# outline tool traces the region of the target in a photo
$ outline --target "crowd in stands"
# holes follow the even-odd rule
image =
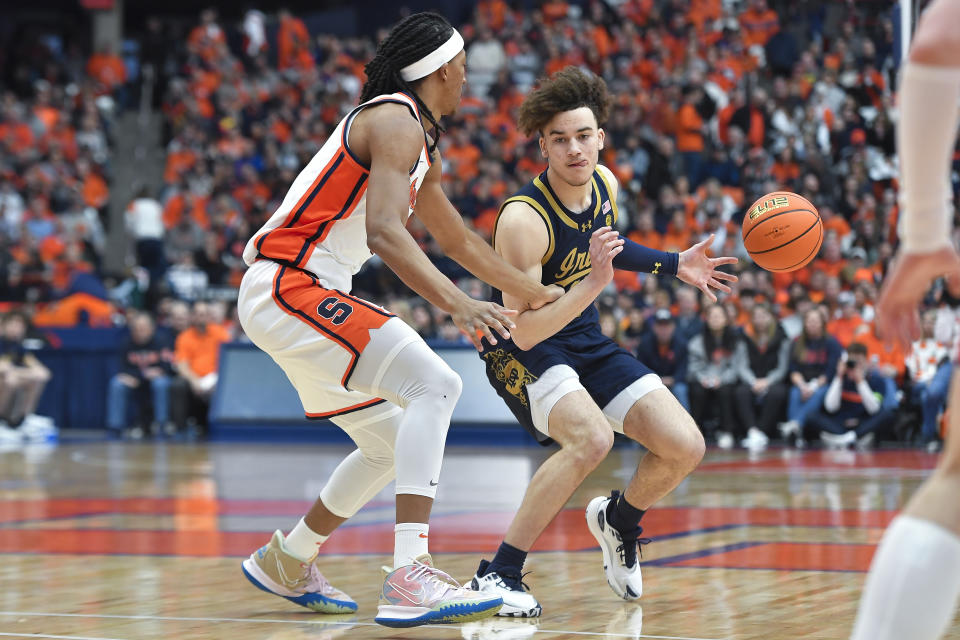
[[[75,324],[81,319],[109,324],[111,309],[105,289],[100,282],[101,266],[106,243],[105,226],[111,184],[111,138],[118,105],[114,97],[127,81],[124,60],[104,48],[85,58],[78,44],[49,33],[41,37],[27,37],[2,48],[5,56],[0,84],[0,300],[4,305],[27,304],[37,325]]]
[[[713,234],[713,254],[738,256],[739,283],[715,305],[704,304],[697,292],[669,278],[621,271],[598,302],[604,331],[657,370],[718,445],[762,446],[772,436],[800,444],[823,433],[828,446],[870,446],[872,438],[917,438],[935,448],[957,328],[950,300],[937,288],[929,296],[925,338],[908,354],[886,347],[874,331],[873,312],[878,286],[896,247],[897,191],[894,133],[897,56],[891,3],[777,3],[774,11],[765,0],[543,0],[532,11],[503,0],[479,0],[469,21],[458,26],[466,42],[468,83],[462,103],[440,140],[446,193],[470,225],[489,238],[500,202],[545,167],[535,140],[526,139],[515,130],[517,107],[537,78],[573,64],[603,76],[615,97],[601,160],[620,180],[621,231],[639,243],[666,251],[680,251]],[[164,73],[162,88],[166,157],[162,186],[143,190],[127,211],[128,229],[139,270],[112,291],[118,305],[161,314],[171,300],[228,299],[244,272],[240,254],[247,239],[276,209],[293,179],[356,101],[376,42],[371,38],[338,38],[308,31],[305,22],[285,11],[270,16],[252,9],[241,23],[223,23],[207,9],[185,39],[165,38],[163,24],[151,21],[148,50]],[[818,206],[826,236],[818,259],[799,272],[771,274],[754,267],[741,244],[739,226],[744,210],[756,197],[774,190],[794,190]],[[15,117],[3,115],[0,144],[18,140],[10,129],[51,103],[78,132],[110,130],[94,99],[122,74],[120,66],[92,62],[75,95],[42,83],[26,98],[7,100]],[[382,303],[432,341],[466,343],[448,316],[412,295],[376,257],[355,278],[355,293]],[[54,162],[56,143],[45,155],[30,146],[23,166],[65,170],[81,182],[109,174],[107,144],[99,156],[77,143],[76,160]],[[21,193],[24,214],[20,229],[44,228],[43,206],[21,171],[3,173],[0,165],[0,208],[11,190]],[[409,228],[439,268],[473,296],[486,296],[486,288],[442,255],[414,217]],[[62,259],[96,268],[96,231],[91,224],[83,242],[63,242]],[[916,413],[917,434],[902,427],[907,410]],[[198,374],[184,377],[194,393],[200,390]],[[99,190],[75,187],[72,194],[96,194]],[[28,127],[36,136],[38,115]]]

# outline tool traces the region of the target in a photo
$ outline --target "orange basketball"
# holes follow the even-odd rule
[[[769,271],[788,272],[801,268],[814,259],[822,243],[823,237],[823,225],[818,211],[809,201],[796,193],[781,191],[776,191],[763,196],[751,205],[744,217],[742,231],[744,246],[756,264]]]

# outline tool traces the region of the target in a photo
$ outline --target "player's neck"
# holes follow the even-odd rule
[[[444,115],[441,111],[439,89],[436,85],[425,81],[414,87],[417,96],[429,110],[437,121]],[[421,117],[425,129],[429,129],[432,126],[425,116]]]
[[[550,186],[563,205],[569,210],[576,213],[582,212],[588,209],[592,202],[593,193],[592,180],[580,186],[570,184],[559,177],[552,167],[548,167],[547,176]]]

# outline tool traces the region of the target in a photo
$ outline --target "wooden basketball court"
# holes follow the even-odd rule
[[[604,581],[600,554],[583,521],[583,508],[591,498],[622,486],[632,473],[639,449],[618,447],[578,492],[529,557],[527,581],[544,608],[537,621],[492,620],[466,625],[393,630],[373,624],[382,564],[390,562],[393,538],[392,494],[385,491],[326,543],[322,568],[328,578],[359,601],[356,615],[325,617],[254,589],[240,574],[240,560],[267,541],[275,527],[288,531],[305,511],[347,448],[333,445],[143,444],[93,442],[0,450],[0,637],[116,640],[184,638],[297,640],[338,638],[646,638],[703,640],[848,639],[866,569],[882,530],[933,466],[936,457],[916,451],[887,451],[863,454],[774,449],[752,457],[744,452],[710,452],[698,471],[644,519],[645,533],[656,540],[644,550],[644,596],[639,605],[618,600]],[[491,557],[537,464],[550,452],[539,448],[449,447],[431,527],[431,547],[438,566],[464,581],[473,574],[481,556]],[[946,637],[960,640],[960,623]]]

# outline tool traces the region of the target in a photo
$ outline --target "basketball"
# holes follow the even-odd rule
[[[796,193],[781,191],[765,194],[751,205],[743,219],[742,236],[745,248],[756,264],[766,270],[776,272],[790,272],[801,268],[809,263],[817,254],[823,239],[823,225],[818,211],[809,201]]]

